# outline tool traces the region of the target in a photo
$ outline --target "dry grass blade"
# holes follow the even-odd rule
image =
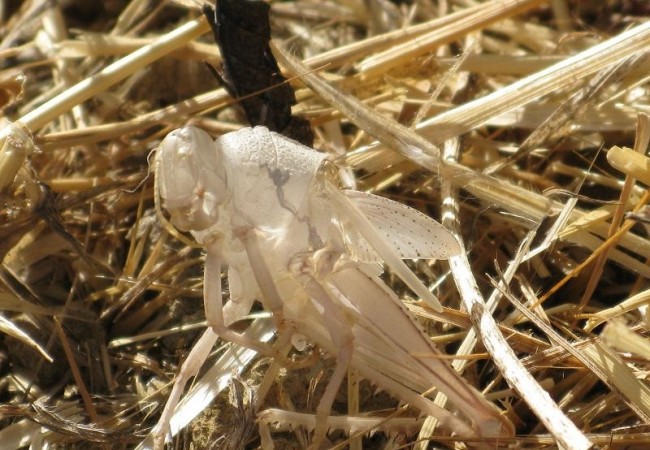
[[[628,58],[633,55],[645,53],[650,43],[650,22],[645,22],[604,42],[566,59],[479,99],[465,104],[421,123],[417,130],[437,143],[468,131],[486,122],[487,118],[496,116],[525,105],[530,102],[589,76],[610,65]]]
[[[464,306],[469,313],[476,332],[499,368],[504,377],[513,388],[521,393],[523,399],[557,440],[559,445],[564,448],[587,449],[593,445],[588,439],[562,412],[547,393],[523,367],[501,333],[498,330],[491,313],[487,308],[477,283],[474,278],[465,251],[450,260],[450,266]],[[451,229],[460,237],[459,225],[457,217],[458,205],[456,199],[457,195],[451,190],[451,183],[443,182],[442,192],[445,200],[443,207],[443,223]],[[456,161],[458,145],[452,140],[446,147],[445,160]]]
[[[101,72],[79,83],[18,119],[21,126],[33,132],[37,131],[51,121],[65,113],[69,110],[127,77],[148,64],[160,58],[186,42],[207,31],[207,24],[202,18],[195,21],[189,22],[156,42],[145,46],[107,67]],[[2,146],[4,154],[0,154],[0,188],[4,187],[13,180],[15,173],[14,169],[16,162],[6,155],[9,150],[5,141],[8,137],[4,136]]]
[[[358,70],[366,76],[371,76],[388,71],[392,68],[402,65],[411,60],[431,52],[437,47],[454,41],[460,37],[479,29],[485,28],[503,19],[536,7],[540,4],[542,0],[509,0],[487,2],[476,6],[474,10],[459,20],[452,21],[449,25],[439,28],[410,40],[402,45],[396,45],[365,60],[358,64]]]

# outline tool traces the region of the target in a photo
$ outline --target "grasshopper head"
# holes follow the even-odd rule
[[[163,206],[170,212],[171,222],[181,231],[202,231],[217,223],[219,216],[219,205],[226,199],[227,190],[224,169],[218,159],[218,155],[212,138],[203,130],[189,126],[171,132],[162,142],[156,156],[156,177]]]

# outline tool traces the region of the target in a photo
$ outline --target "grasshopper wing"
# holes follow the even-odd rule
[[[363,192],[349,190],[344,192],[345,196],[360,210],[385,238],[402,259],[446,259],[459,253],[461,248],[454,236],[438,222],[410,207],[386,198]],[[354,226],[345,232],[345,245],[358,260],[366,262],[376,262],[381,260],[373,248]]]
[[[348,249],[353,256],[356,249],[371,248],[379,258],[370,259],[372,261],[383,260],[405,283],[411,290],[436,311],[442,312],[442,306],[438,300],[407,266],[402,260],[404,253],[419,252],[418,245],[426,246],[430,239],[436,239],[436,235],[429,232],[423,238],[415,235],[405,238],[399,237],[399,233],[404,229],[420,231],[434,230],[445,239],[445,245],[438,250],[436,242],[430,242],[426,251],[444,255],[449,252],[444,247],[452,248],[455,237],[448,232],[440,233],[444,228],[431,219],[424,221],[424,216],[407,207],[399,206],[394,202],[374,199],[366,194],[357,193],[344,195],[328,182],[323,187],[338,214],[344,237],[348,234],[347,242],[353,247]],[[382,223],[383,231],[374,224],[373,221]],[[401,241],[404,248],[395,248],[394,243],[400,245]],[[414,227],[413,223],[425,223],[420,227]],[[410,226],[403,226],[410,219]],[[366,256],[373,254],[365,251]],[[361,209],[356,203],[362,203]],[[370,218],[365,212],[370,212]],[[349,197],[356,198],[356,202]],[[395,223],[395,230],[391,224]],[[356,236],[352,231],[356,230]],[[358,200],[363,197],[364,201]]]

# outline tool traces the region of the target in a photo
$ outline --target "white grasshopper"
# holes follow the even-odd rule
[[[204,297],[206,317],[214,332],[221,338],[268,353],[269,349],[230,330],[227,326],[247,314],[256,298],[273,314],[281,336],[298,333],[307,336],[336,358],[338,363],[317,408],[314,448],[324,439],[332,403],[349,367],[354,367],[360,374],[425,413],[437,417],[445,430],[467,436],[490,437],[512,434],[512,425],[500,412],[440,358],[441,354],[398,298],[379,278],[381,270],[377,263],[383,260],[417,295],[439,311],[442,306],[405,264],[401,258],[428,258],[445,259],[459,252],[458,242],[442,225],[417,211],[399,203],[358,191],[341,191],[333,184],[325,155],[259,126],[226,134],[214,142],[207,133],[193,126],[171,132],[163,141],[156,156],[156,188],[174,226],[190,233],[206,250]],[[162,447],[171,414],[186,382],[202,365],[209,349],[194,349],[182,367],[172,393],[154,433],[157,447]],[[456,415],[439,407],[421,394],[434,387],[445,393],[457,409]],[[220,274],[222,262],[227,264],[231,299],[222,304]]]

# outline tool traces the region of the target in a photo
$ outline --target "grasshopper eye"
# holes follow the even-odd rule
[[[161,143],[157,156],[156,168],[161,198],[164,206],[170,214],[172,223],[182,231],[197,230],[203,230],[215,224],[219,216],[218,206],[223,202],[226,190],[225,182],[220,172],[213,139],[205,132],[195,127],[185,127],[169,134]]]

